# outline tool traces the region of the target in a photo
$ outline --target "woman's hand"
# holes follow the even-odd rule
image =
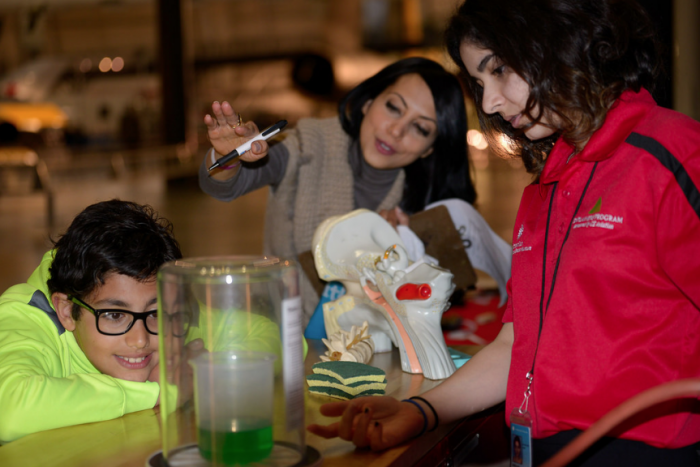
[[[383,210],[379,211],[379,215],[386,220],[396,229],[398,225],[409,226],[409,216],[401,210],[398,206],[393,209],[389,210]]]
[[[352,442],[358,447],[369,447],[373,450],[383,450],[397,445],[418,435],[424,427],[424,418],[412,404],[403,403],[389,396],[372,396],[359,398],[344,402],[333,402],[322,405],[320,410],[322,415],[330,417],[342,416],[341,421],[328,425],[320,425],[312,424],[307,427],[308,431],[324,438],[332,438],[337,437]]]
[[[225,101],[221,103],[215,101],[212,105],[212,110],[213,116],[208,114],[204,116],[204,121],[207,127],[209,140],[216,151],[220,156],[226,155],[259,133],[257,125],[253,122],[241,122],[240,114],[236,114],[229,103]],[[258,141],[252,144],[251,150],[239,158],[244,161],[251,162],[258,160],[267,155],[268,149],[268,145],[266,141]]]

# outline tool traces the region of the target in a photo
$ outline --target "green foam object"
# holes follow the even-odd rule
[[[346,385],[360,381],[369,381],[384,382],[386,374],[383,370],[362,363],[338,361],[329,361],[327,362],[320,362],[313,365],[312,369],[315,374],[327,375],[336,379],[343,384]]]
[[[352,395],[357,395],[367,390],[385,390],[387,383],[385,378],[383,382],[371,381],[359,381],[345,385],[336,379],[330,376],[321,374],[311,374],[306,377],[308,385],[311,387],[330,387],[338,389]]]
[[[340,389],[331,387],[317,386],[313,386],[308,389],[310,393],[322,395],[343,400],[348,400],[356,397],[369,396],[375,396],[384,395],[386,391],[379,389],[373,389],[367,390],[355,395],[346,392]]]

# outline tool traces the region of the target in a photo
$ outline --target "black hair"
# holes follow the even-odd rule
[[[421,158],[404,168],[406,178],[401,205],[402,209],[408,213],[420,212],[427,204],[449,198],[458,198],[473,204],[476,198],[476,193],[471,179],[466,140],[467,122],[464,94],[457,77],[448,72],[439,64],[429,59],[418,57],[410,57],[393,63],[358,85],[343,98],[339,105],[339,115],[343,129],[354,139],[358,139],[362,120],[364,116],[362,108],[367,101],[375,98],[389,86],[396,82],[401,76],[409,74],[418,74],[428,86],[433,96],[437,117],[437,134],[433,147],[433,152],[425,158]]]
[[[618,97],[627,89],[637,92],[642,88],[652,91],[659,69],[660,46],[652,24],[643,8],[634,0],[481,0],[465,0],[452,18],[446,32],[448,53],[465,74],[468,92],[474,99],[482,128],[490,141],[494,141],[497,134],[505,134],[513,143],[510,148],[501,148],[503,152],[522,157],[528,171],[538,174],[543,168],[545,158],[560,134],[580,151],[593,132],[602,126],[608,111]],[[558,119],[558,133],[538,141],[530,141],[524,136],[523,129],[516,130],[498,114],[485,114],[481,104],[483,90],[467,73],[460,55],[460,47],[465,42],[492,51],[498,60],[523,78],[529,86],[530,93],[524,112],[534,126],[546,112]]]
[[[50,275],[47,285],[51,294],[58,292],[82,298],[87,296],[104,283],[108,274],[118,273],[140,281],[146,281],[154,278],[159,268],[166,262],[182,258],[179,245],[174,237],[172,224],[160,216],[149,206],[115,199],[90,205],[76,216],[67,230],[54,244],[55,256],[49,271]]]

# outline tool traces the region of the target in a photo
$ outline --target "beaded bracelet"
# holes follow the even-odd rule
[[[417,436],[421,436],[422,435],[426,432],[428,423],[428,419],[426,414],[424,410],[421,406],[421,405],[414,401],[410,399],[405,399],[401,401],[410,403],[414,405],[419,409],[423,416],[424,420],[424,424],[422,430]]]
[[[425,399],[419,396],[414,396],[409,399],[414,399],[419,400],[423,402],[429,407],[433,414],[435,418],[435,424],[433,428],[427,431],[430,432],[436,430],[439,424],[439,418],[437,413],[432,404]]]

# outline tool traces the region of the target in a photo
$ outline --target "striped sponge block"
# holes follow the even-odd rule
[[[343,400],[348,400],[357,397],[369,396],[376,395],[384,395],[384,390],[374,389],[367,390],[355,395],[350,394],[338,388],[317,386],[313,386],[309,388],[309,392],[311,393],[323,395]]]
[[[307,382],[310,387],[328,387],[340,389],[349,394],[356,396],[365,391],[370,390],[379,390],[384,391],[387,385],[386,378],[383,382],[371,381],[359,381],[345,385],[336,379],[330,376],[318,374],[307,375]]]
[[[339,361],[329,361],[327,362],[320,362],[313,365],[312,370],[314,374],[325,375],[334,378],[344,385],[351,384],[360,381],[372,381],[381,382],[385,381],[386,374],[383,370],[362,363]]]
[[[309,388],[309,392],[346,400],[356,397],[375,395],[383,395],[387,384],[385,371],[365,364],[354,362],[330,361],[313,364],[312,369],[314,373],[306,377]]]

